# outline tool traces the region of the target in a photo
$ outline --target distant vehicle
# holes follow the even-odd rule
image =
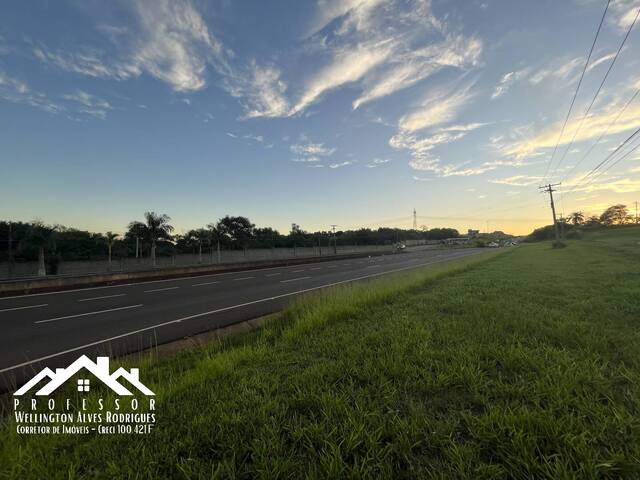
[[[400,242],[398,242],[394,244],[394,246],[395,250],[400,251],[402,251],[406,249],[406,245]]]
[[[490,242],[486,244],[486,246],[492,248],[497,248],[501,246],[498,243],[494,242]]]

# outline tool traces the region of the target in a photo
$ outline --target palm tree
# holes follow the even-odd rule
[[[112,268],[112,247],[114,242],[117,237],[119,237],[119,234],[110,231],[106,232],[105,236],[107,240],[108,250],[108,268],[110,272]]]
[[[574,224],[572,225],[579,225],[583,223],[584,221],[584,215],[581,211],[577,211],[570,214],[568,218],[570,222]]]
[[[150,212],[145,212],[146,227],[151,241],[151,257],[153,266],[156,266],[156,241],[163,239],[171,240],[171,233],[175,228],[167,222],[171,220],[169,216],[165,214],[158,214],[152,211]]]

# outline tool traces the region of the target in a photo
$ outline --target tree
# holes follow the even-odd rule
[[[591,215],[585,220],[584,225],[592,227],[600,225],[600,218],[596,215]]]
[[[211,235],[208,229],[202,228],[190,231],[193,237],[197,243],[198,247],[199,263],[202,263],[202,247],[203,243],[207,242],[212,246],[211,239]]]
[[[216,225],[219,240],[233,247],[247,248],[248,243],[254,236],[255,225],[246,217],[239,216],[233,217],[228,215],[221,219],[220,219]]]
[[[129,243],[135,245],[135,257],[138,258],[143,255],[141,251],[143,246],[143,242],[150,241],[149,234],[146,224],[142,222],[138,221],[134,221],[129,223],[127,232],[125,234],[125,240]]]
[[[158,214],[152,211],[144,213],[146,223],[136,222],[129,223],[129,230],[137,229],[138,230],[142,230],[143,236],[147,238],[151,243],[151,257],[153,266],[156,266],[156,245],[158,240],[171,240],[171,233],[174,229],[174,227],[168,223],[171,220],[169,216],[165,214]],[[144,229],[140,228],[144,225]]]
[[[569,221],[574,225],[579,225],[583,223],[585,218],[583,213],[581,211],[578,211],[571,213],[568,218]]]
[[[601,214],[600,218],[600,222],[606,226],[617,224],[624,224],[630,221],[631,217],[628,212],[626,205],[621,204],[617,204],[612,206],[608,208]]]
[[[105,235],[107,241],[108,251],[108,267],[110,271],[112,267],[112,247],[114,242],[119,236],[119,234],[108,231]]]
[[[45,257],[45,251],[53,248],[53,235],[55,231],[54,227],[45,226],[41,221],[34,221],[28,231],[26,239],[27,243],[38,249],[38,269],[37,276],[46,276]]]

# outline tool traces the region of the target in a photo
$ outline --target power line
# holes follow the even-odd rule
[[[640,88],[638,88],[634,94],[627,102],[624,106],[619,112],[617,116],[612,120],[605,130],[598,138],[595,143],[591,146],[585,154],[571,169],[566,175],[563,179],[567,179],[571,174],[590,154],[593,150],[601,141],[608,133],[612,126],[615,125],[624,112],[640,93]]]
[[[559,135],[552,155],[547,165],[543,178],[543,181],[547,177],[550,167],[553,162],[557,149],[569,119],[587,68],[595,46],[608,9],[610,4],[611,0],[608,0],[592,44],[575,92],[561,130]]]
[[[619,55],[630,34],[633,27],[640,14],[640,8],[639,8],[634,19],[626,33],[626,34],[617,51],[595,94],[593,98],[573,135],[571,141],[565,150],[563,155],[553,171],[555,172],[562,163],[573,144],[577,135],[582,128],[583,124],[595,102],[601,90],[614,66]]]
[[[593,178],[591,182],[590,183],[584,186],[587,186],[616,165],[627,157],[640,147],[640,142],[637,144],[630,150],[611,164],[604,170],[600,172],[597,176]]]
[[[594,178],[591,176],[595,173],[612,158],[630,141],[637,135],[640,133],[640,127],[628,137],[615,149],[603,160],[577,182],[571,189],[567,194],[567,195],[571,193],[579,187],[582,186],[581,183],[588,182],[584,186],[591,184]],[[590,176],[593,179],[588,180]],[[607,170],[610,168],[609,166]]]

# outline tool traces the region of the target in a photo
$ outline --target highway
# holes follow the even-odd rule
[[[483,249],[464,249],[450,250],[434,249],[365,258],[329,261],[290,266],[203,275],[165,280],[160,280],[0,298],[0,387],[9,388],[16,382],[20,383],[45,366],[64,367],[83,353],[92,356],[101,353],[117,356],[278,311],[299,295],[330,286],[365,280],[393,272],[398,272],[480,253]]]

